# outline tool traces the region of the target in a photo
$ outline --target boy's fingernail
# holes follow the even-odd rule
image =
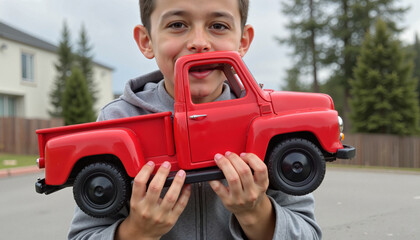
[[[152,168],[154,166],[154,162],[150,161],[146,163],[148,164],[147,165],[151,166]]]
[[[241,153],[240,156],[243,157],[247,154],[245,153]]]
[[[183,177],[184,177],[186,173],[185,172],[184,170],[179,170],[177,173],[178,176]]]
[[[223,156],[221,154],[217,153],[214,158],[215,162],[216,161],[220,160]]]
[[[225,155],[228,156],[232,153],[230,151],[226,151]]]
[[[161,165],[165,168],[170,168],[170,163],[166,161]]]

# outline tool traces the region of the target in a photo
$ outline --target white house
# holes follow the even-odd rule
[[[53,109],[49,97],[52,88],[53,82],[57,75],[54,64],[58,62],[58,57],[56,53],[57,46],[30,35],[8,25],[0,22],[0,117],[5,116],[13,116],[25,118],[31,118],[46,119],[50,118],[48,111]],[[114,98],[112,91],[112,68],[96,62],[94,62],[93,73],[94,81],[98,92],[97,96],[98,100],[95,106],[95,110],[99,110],[103,106]]]

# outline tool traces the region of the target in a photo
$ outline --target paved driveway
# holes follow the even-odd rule
[[[67,235],[68,227],[72,218],[74,207],[74,201],[72,195],[72,189],[68,188],[57,192],[47,196],[36,193],[34,185],[37,178],[43,175],[38,173],[4,178],[0,178],[0,190],[1,194],[0,199],[0,239],[21,240],[33,239],[34,240],[56,240],[67,239]]]
[[[408,239],[420,239],[420,174],[416,173],[383,171],[360,170],[333,168],[329,167],[324,181],[318,190],[314,193],[316,201],[316,214],[317,220],[323,229],[324,239],[330,240],[357,240]]]
[[[316,213],[317,219],[322,228],[325,240],[347,240],[420,239],[420,174],[412,174],[403,172],[372,171],[349,169],[333,168],[329,167],[324,181],[320,188],[314,193],[316,200]],[[64,189],[48,196],[37,194],[34,189],[34,181],[43,174],[31,174],[6,178],[0,178],[0,225],[1,239],[22,239],[49,240],[66,239],[68,229],[73,213],[74,203],[71,188]]]

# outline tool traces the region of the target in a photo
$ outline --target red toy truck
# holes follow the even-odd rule
[[[103,217],[112,215],[119,211],[130,198],[132,180],[147,161],[154,161],[158,167],[165,161],[171,162],[173,172],[183,168],[187,173],[186,182],[189,183],[224,178],[223,173],[217,168],[213,159],[215,154],[230,151],[238,153],[245,152],[253,152],[267,163],[271,187],[292,195],[302,195],[314,191],[322,182],[325,172],[325,162],[341,158],[348,159],[354,157],[355,149],[350,146],[343,146],[341,142],[343,135],[343,122],[334,109],[333,101],[328,95],[311,93],[281,92],[270,90],[263,90],[255,81],[237,52],[211,52],[184,56],[178,59],[175,65],[175,99],[174,114],[168,112],[54,128],[37,130],[40,156],[37,161],[39,168],[45,168],[45,178],[36,181],[36,192],[48,194],[68,186],[73,186],[74,197],[80,208],[88,214],[95,217]],[[189,84],[189,69],[203,67],[223,71],[232,92],[234,99],[200,104],[194,104],[191,100]],[[167,181],[168,186],[174,176],[170,176]]]

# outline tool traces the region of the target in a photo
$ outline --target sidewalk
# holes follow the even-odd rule
[[[42,172],[43,170],[44,169],[40,169],[36,166],[30,166],[28,167],[21,167],[15,168],[1,169],[0,172],[0,178],[3,178],[8,177],[22,175],[24,174]]]

